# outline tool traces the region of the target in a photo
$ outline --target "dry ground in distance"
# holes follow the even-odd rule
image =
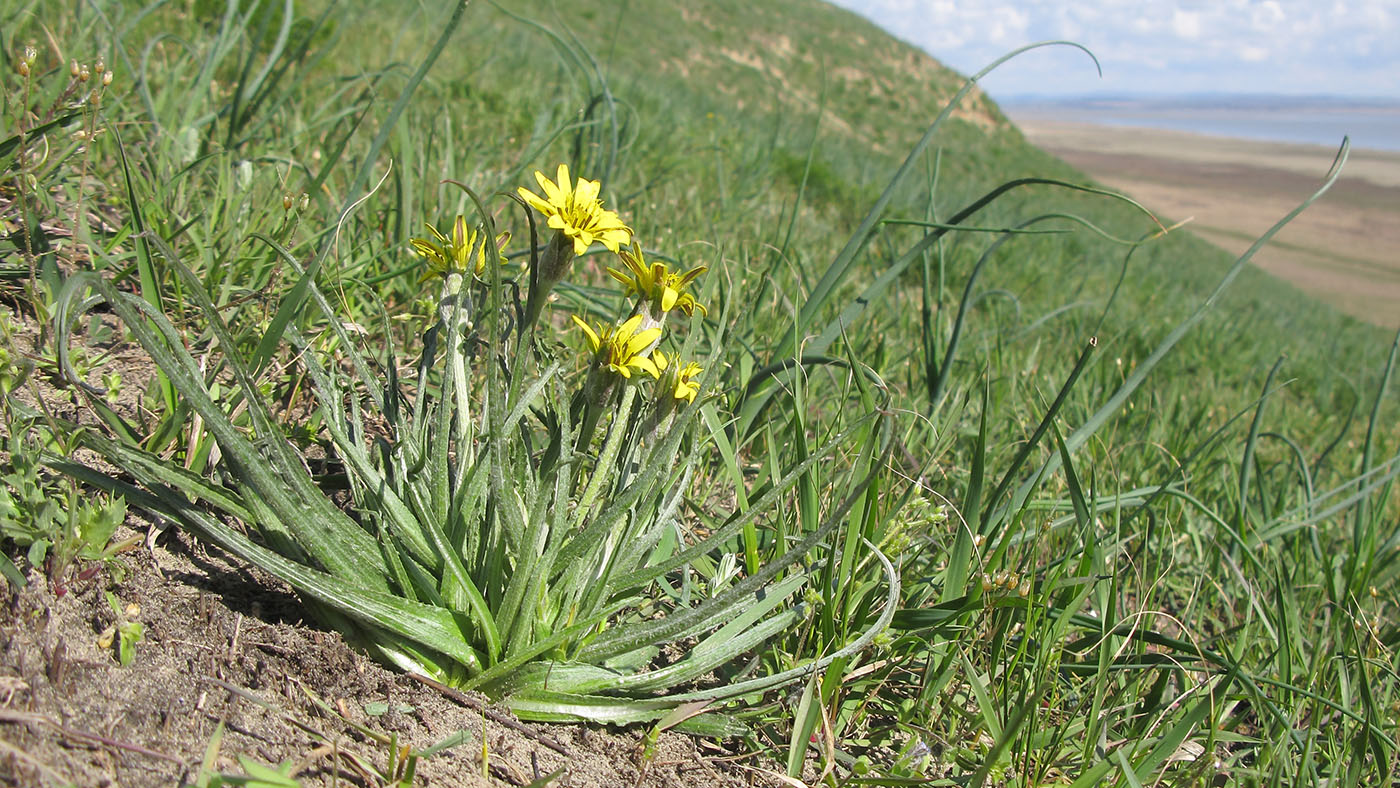
[[[1170,223],[1190,219],[1189,230],[1234,254],[1243,253],[1255,239],[1318,187],[1337,151],[1324,146],[1261,142],[1154,129],[1064,123],[1033,116],[1015,118],[1029,140],[1108,186],[1126,192]],[[1386,328],[1400,328],[1400,152],[1353,150],[1335,187],[1286,227],[1253,259],[1257,265],[1347,313]]]

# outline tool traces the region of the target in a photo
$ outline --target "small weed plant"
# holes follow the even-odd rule
[[[344,507],[324,493],[260,392],[254,370],[209,302],[197,302],[240,394],[237,414],[212,396],[210,383],[166,316],[100,278],[79,275],[122,320],[201,419],[223,456],[223,483],[201,478],[134,445],[84,432],[83,443],[141,482],[139,487],[64,462],[59,467],[179,523],[297,588],[314,608],[392,665],[501,698],[520,715],[536,719],[626,722],[654,719],[682,705],[715,703],[781,686],[865,647],[893,615],[900,580],[880,553],[866,571],[889,586],[882,614],[828,653],[731,681],[713,679],[739,672],[735,662],[812,615],[803,592],[822,569],[809,554],[846,517],[858,490],[801,539],[775,544],[754,571],[730,572],[707,586],[693,581],[696,562],[725,555],[735,536],[776,515],[777,505],[817,459],[859,435],[846,436],[781,474],[778,482],[703,536],[689,505],[709,446],[700,413],[716,401],[706,390],[724,347],[718,334],[703,363],[692,360],[697,343],[683,328],[708,310],[698,293],[705,266],[682,270],[646,251],[616,213],[602,207],[598,182],[575,177],[561,164],[554,179],[535,173],[541,195],[521,187],[518,202],[543,220],[548,240],[531,244],[529,263],[512,278],[503,251],[510,235],[496,232],[484,203],[476,225],[458,214],[448,230],[411,241],[439,292],[434,318],[421,334],[421,351],[405,381],[393,360],[380,372],[361,354],[323,293],[308,281],[308,292],[340,340],[339,360],[318,352],[315,343],[289,327],[286,336],[310,385],[349,500]],[[599,318],[571,315],[572,349],[553,323],[540,319],[551,292],[595,243],[616,257],[607,274],[620,285],[622,312]],[[162,251],[194,292],[199,283],[171,251]]]

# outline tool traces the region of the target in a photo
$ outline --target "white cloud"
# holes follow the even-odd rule
[[[1185,11],[1180,9],[1174,9],[1172,19],[1172,30],[1180,37],[1188,39],[1194,39],[1199,37],[1201,33],[1201,18],[1199,13]]]
[[[1265,0],[1251,10],[1251,25],[1256,31],[1266,32],[1272,30],[1284,21],[1286,16],[1281,6],[1274,0]]]
[[[974,72],[1009,49],[1038,40],[1069,39],[1085,45],[1099,57],[1105,71],[1102,81],[1080,52],[1037,50],[1013,61],[983,80],[992,93],[1189,92],[1203,91],[1319,93],[1400,96],[1400,0],[832,0],[869,17],[964,73]]]
[[[1240,48],[1239,55],[1240,59],[1245,62],[1252,63],[1262,62],[1268,59],[1270,52],[1267,48],[1249,45],[1246,45]]]

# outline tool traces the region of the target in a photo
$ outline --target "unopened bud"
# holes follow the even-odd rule
[[[285,211],[290,211],[293,205],[293,196],[289,193],[284,193],[282,203]]]
[[[109,71],[104,71],[102,74],[102,86],[110,86],[113,80],[113,72]]]
[[[94,63],[93,68],[94,73],[101,74],[105,71],[105,61],[103,57],[99,55]]]
[[[30,65],[26,61],[21,59],[16,62],[15,67],[15,72],[22,77],[28,77],[30,73]]]
[[[80,70],[78,76],[78,81],[86,83],[90,78],[91,74],[89,68],[84,65]]]
[[[70,66],[70,75],[74,78],[78,78],[81,72],[82,68],[76,60],[72,60]]]

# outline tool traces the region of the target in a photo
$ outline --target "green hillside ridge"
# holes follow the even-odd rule
[[[527,720],[626,723],[642,738],[674,723],[812,784],[1102,785],[1380,785],[1396,773],[1400,630],[1395,623],[1400,544],[1393,338],[1248,265],[1177,343],[1234,262],[1223,251],[1114,194],[1029,143],[988,97],[974,87],[895,188],[887,184],[966,79],[854,14],[815,0],[312,2],[265,14],[214,0],[89,6],[61,15],[35,1],[0,11],[0,43],[8,54],[47,40],[30,75],[5,87],[3,293],[4,462],[0,490],[67,501],[71,530],[114,492],[295,587],[308,613],[389,664],[487,695]],[[651,261],[705,273],[685,285],[703,307],[652,326],[671,358],[705,362],[698,398],[652,392],[647,360],[631,365],[604,340],[659,308],[606,272],[628,266],[599,242],[575,261],[516,189],[546,192],[559,164],[594,180]],[[101,53],[117,77],[99,104],[71,110],[98,135],[38,121],[72,99],[66,61]],[[67,566],[35,555],[37,525],[0,497],[8,582],[31,560],[61,588]],[[448,275],[455,239],[480,223],[483,239],[508,230],[500,261],[480,245],[481,277]],[[120,390],[87,342],[123,348],[162,367]],[[1049,181],[1009,188],[918,255],[908,251],[978,200],[1021,178]],[[88,551],[50,538],[65,561],[106,561],[107,533]],[[848,241],[884,195],[891,199],[869,237]],[[540,277],[566,270],[535,323]]]
[[[771,229],[797,195],[809,147],[816,142],[793,249],[802,267],[815,277],[879,193],[904,154],[964,81],[959,75],[852,13],[818,1],[772,3],[629,3],[611,8],[529,2],[512,6],[514,12],[575,36],[596,60],[613,94],[634,108],[630,142],[616,189],[619,196],[643,188],[665,212],[664,224],[724,228],[724,242],[742,238],[745,254],[765,258],[752,244],[782,245]],[[1205,385],[1244,385],[1250,394],[1280,353],[1289,356],[1288,372],[1327,412],[1351,396],[1335,389],[1335,377],[1378,368],[1389,338],[1251,266],[1177,356],[1212,356],[1224,363],[1191,366],[1196,376],[1228,368],[1227,379]],[[1136,252],[1125,289],[1101,339],[1108,352],[1132,359],[1204,298],[1230,260],[1219,250],[1181,230]],[[946,215],[1008,179],[1039,176],[1092,184],[1089,178],[1029,145],[986,96],[975,91],[933,142],[940,155],[937,204]],[[1103,305],[1117,276],[1123,250],[1080,231],[1071,238],[1018,240],[991,269],[984,285],[1016,294],[1026,323],[1073,300]],[[559,55],[547,36],[490,12],[478,34],[499,44],[477,59],[469,46],[453,54],[487,91],[508,81],[508,74],[533,73],[542,84],[587,90],[569,58]],[[996,226],[1054,210],[1079,213],[1117,237],[1136,238],[1156,229],[1133,209],[1103,199],[1046,186],[1012,193],[976,217],[975,225]],[[933,166],[903,189],[907,201],[890,215],[916,217]],[[974,236],[953,240],[951,272],[975,259],[987,239]],[[457,70],[443,65],[434,79],[450,81]],[[889,333],[873,324],[866,337]],[[1072,325],[1081,317],[1072,311],[1062,319]],[[633,218],[644,231],[650,216]],[[1318,161],[1319,182],[1328,162]],[[1169,365],[1161,375],[1181,374]]]

